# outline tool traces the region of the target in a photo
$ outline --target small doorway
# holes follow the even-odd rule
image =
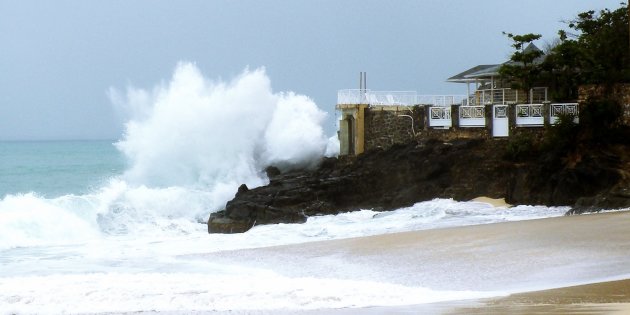
[[[354,155],[355,153],[354,129],[354,117],[350,115],[348,115],[344,121],[346,125],[347,134],[348,154],[350,155]]]

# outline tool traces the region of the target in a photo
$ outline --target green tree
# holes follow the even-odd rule
[[[504,32],[505,35],[512,40],[512,47],[516,50],[511,56],[509,62],[503,64],[498,71],[500,75],[511,82],[511,87],[515,89],[524,90],[527,94],[527,99],[530,100],[530,90],[539,79],[541,73],[540,58],[545,54],[530,43],[541,38],[541,34],[532,34],[516,35]]]
[[[542,67],[546,73],[546,77],[558,92],[566,97],[577,97],[577,87],[582,84],[602,84],[609,85],[619,82],[630,82],[630,61],[628,12],[624,5],[613,11],[604,8],[597,13],[592,10],[580,13],[576,18],[568,22],[569,31],[559,30],[560,43],[551,50]]]

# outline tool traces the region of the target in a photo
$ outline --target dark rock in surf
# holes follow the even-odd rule
[[[251,189],[242,185],[234,199],[228,202],[224,210],[211,214],[208,223],[208,232],[213,233],[233,233],[246,231],[256,224],[285,223],[302,223],[310,216],[330,214],[361,209],[389,210],[412,205],[417,202],[438,198],[451,198],[457,200],[469,200],[478,196],[501,198],[512,204],[575,205],[574,213],[602,209],[630,207],[630,186],[625,178],[630,178],[630,151],[626,145],[615,150],[600,148],[583,152],[578,162],[569,164],[563,162],[563,157],[551,151],[516,162],[504,159],[507,144],[506,140],[484,140],[460,139],[449,142],[429,140],[394,146],[387,150],[370,151],[355,157],[325,158],[317,169],[282,173],[278,170],[267,169],[271,181],[268,185]]]

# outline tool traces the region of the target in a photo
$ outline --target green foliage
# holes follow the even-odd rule
[[[580,69],[577,65],[577,61],[580,57],[577,41],[565,41],[554,47],[546,57],[541,66],[542,71],[541,80],[544,81],[546,86],[550,87],[551,94],[551,98],[558,101],[573,101],[578,99],[577,87],[584,81]]]
[[[526,159],[532,156],[537,152],[534,139],[532,135],[524,133],[515,135],[509,138],[504,155],[504,158],[511,161],[521,161]]]
[[[571,114],[560,114],[556,123],[546,128],[542,147],[544,151],[567,152],[573,150],[577,145],[578,134],[582,125],[578,125],[575,121],[575,115]]]
[[[619,82],[630,82],[630,49],[627,7],[623,6],[613,11],[606,9],[596,12],[592,10],[580,13],[575,19],[568,22],[569,32],[563,30],[559,31],[560,43],[551,50],[544,62],[542,67],[545,72],[544,78],[556,92],[556,97],[560,99],[577,99],[577,86],[584,84],[611,84]]]
[[[626,136],[621,133],[624,128],[622,128],[622,123],[620,120],[623,115],[621,104],[613,99],[596,99],[588,100],[583,106],[580,119],[580,124],[584,126],[581,137],[581,141],[598,144],[605,143],[617,143],[621,140],[625,140]]]
[[[627,7],[623,2],[616,10],[604,9],[597,12],[593,10],[580,13],[572,20],[567,22],[568,30],[562,30],[558,31],[559,41],[542,59],[543,52],[539,50],[527,50],[527,45],[540,38],[540,34],[531,34],[517,35],[503,32],[512,42],[514,50],[509,62],[502,65],[499,72],[502,76],[510,81],[513,88],[527,91],[536,84],[544,85],[550,87],[552,99],[560,101],[575,101],[578,97],[577,92],[579,85],[590,84],[601,84],[610,85],[621,82],[630,82],[630,53],[629,12]]]
[[[526,45],[540,38],[541,34],[532,34],[516,35],[504,32],[505,35],[512,40],[512,46],[516,51],[510,56],[510,62],[503,64],[499,70],[499,74],[504,78],[508,79],[511,83],[512,88],[526,91],[529,95],[529,90],[533,87],[535,82],[538,81],[541,71],[541,67],[537,61],[544,53],[538,49],[533,49]]]
[[[579,119],[579,124],[575,122],[575,116],[570,114],[560,115],[558,120],[554,125],[550,126],[546,129],[542,149],[546,151],[566,152],[575,151],[579,151],[581,146],[589,147],[610,144],[626,143],[629,141],[628,134],[628,127],[624,126],[620,119],[622,116],[622,107],[617,101],[610,99],[601,100],[595,99],[593,100],[588,100],[582,104]]]

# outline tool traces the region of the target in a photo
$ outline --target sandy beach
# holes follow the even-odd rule
[[[504,298],[485,300],[482,304],[470,307],[456,307],[452,310],[447,311],[443,314],[620,314],[630,314],[630,280],[620,280],[546,290],[516,294]]]
[[[533,314],[612,314],[629,311],[630,273],[630,211],[585,215],[409,232],[366,237],[207,254],[205,258],[218,261],[236,259],[292,277],[314,275],[355,280],[372,280],[404,285],[428,287],[435,290],[466,290],[495,292],[499,297],[489,299],[441,302],[418,305],[337,310],[321,310],[307,313],[328,313],[409,314],[417,312],[443,314]]]

